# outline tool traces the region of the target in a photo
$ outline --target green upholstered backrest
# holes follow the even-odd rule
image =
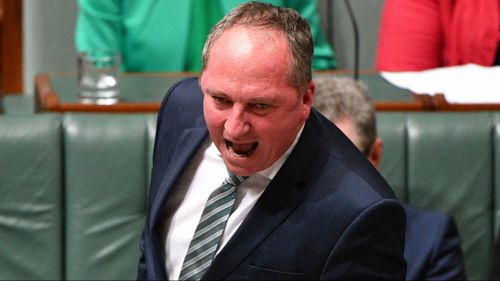
[[[8,95],[1,97],[1,99],[4,114],[13,115],[22,115],[33,114],[35,111],[35,97],[32,95]]]
[[[0,279],[135,279],[139,254],[139,239],[144,221],[152,160],[156,121],[155,114],[7,114],[0,115],[0,236]],[[465,254],[467,275],[471,279],[483,279],[487,277],[491,245],[500,220],[500,113],[402,113],[384,112],[377,114],[379,135],[384,140],[384,151],[380,171],[393,188],[399,199],[424,208],[448,213],[455,218],[463,241],[462,246]]]
[[[378,133],[384,142],[380,171],[395,191],[397,197],[401,200],[422,208],[444,212],[453,216],[458,225],[465,257],[467,276],[471,279],[487,279],[491,246],[500,224],[500,122],[500,113],[481,112],[441,113],[413,113],[379,112],[377,116]]]
[[[423,113],[408,114],[407,128],[408,132],[408,161],[407,165],[408,197],[410,203],[420,207],[441,211],[451,215],[455,218],[463,241],[462,245],[466,258],[466,272],[469,278],[475,280],[487,278],[488,267],[493,233],[493,175],[492,158],[493,154],[491,113]]]
[[[494,135],[494,151],[495,153],[493,167],[495,178],[495,198],[494,202],[495,206],[494,205],[495,211],[495,223],[494,234],[496,239],[500,239],[498,235],[500,228],[500,112],[498,112],[493,114],[494,130],[493,137]]]
[[[154,115],[99,114],[95,115],[77,114],[65,114],[64,119],[65,178],[66,226],[65,230],[66,246],[66,279],[112,279],[116,280],[135,279],[139,255],[139,241],[145,218],[146,206],[151,145],[150,126]]]
[[[0,116],[0,267],[0,280],[22,279],[43,280],[59,280],[63,278],[62,215],[62,180],[61,119],[59,115],[41,114],[36,116],[31,115]]]

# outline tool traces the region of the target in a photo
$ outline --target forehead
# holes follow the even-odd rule
[[[272,30],[260,29],[253,27],[248,27],[236,26],[226,30],[214,43],[206,67],[203,72],[201,78],[202,88],[209,88],[213,91],[217,91],[229,94],[235,93],[244,94],[250,93],[254,96],[257,94],[261,97],[276,93],[278,88],[284,90],[290,87],[288,76],[291,59],[285,35]]]
[[[271,77],[275,80],[287,79],[291,62],[291,56],[285,35],[274,30],[265,29],[253,27],[235,26],[225,31],[213,44],[208,59],[206,67],[202,74],[209,73],[223,77],[233,77],[235,80],[239,75],[251,79],[256,78],[266,79]]]

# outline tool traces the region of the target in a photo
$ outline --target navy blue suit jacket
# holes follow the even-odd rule
[[[404,210],[385,181],[350,141],[329,121],[313,109],[296,146],[284,164],[236,232],[217,256],[203,278],[210,280],[235,279],[241,280],[314,279],[371,279],[404,280],[406,271],[406,263],[403,257],[405,224]],[[208,136],[202,108],[203,97],[196,78],[188,78],[179,82],[170,89],[163,102],[158,118],[148,215],[141,241],[142,256],[139,262],[138,279],[167,279],[161,233],[165,204],[173,187],[199,146]]]
[[[407,262],[407,271],[406,280],[466,280],[463,253],[460,246],[460,237],[454,221],[451,216],[441,213],[428,211],[420,209],[407,205],[403,205],[404,207],[407,219],[406,240],[404,256]]]

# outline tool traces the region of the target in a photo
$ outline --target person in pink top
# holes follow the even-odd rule
[[[376,59],[376,69],[380,71],[415,71],[447,66],[460,65],[470,63],[486,66],[499,65],[500,61],[499,49],[500,35],[500,0],[492,0],[385,0],[383,8]]]

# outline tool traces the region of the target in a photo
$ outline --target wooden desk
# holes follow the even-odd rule
[[[115,104],[109,105],[84,104],[79,102],[78,93],[77,79],[75,74],[40,74],[36,76],[35,84],[36,108],[38,112],[48,111],[53,112],[111,112],[119,113],[127,112],[131,113],[146,112],[158,112],[162,100],[167,90],[177,81],[184,77],[193,76],[193,73],[172,73],[140,74],[134,73],[132,74],[124,74],[121,81],[120,91],[121,101]],[[385,81],[377,72],[368,71],[360,74],[360,80],[366,84],[374,101],[376,111],[417,111],[434,110],[434,103],[431,97],[427,95],[417,95],[403,89],[398,88]],[[328,72],[316,72],[313,76],[327,75],[350,76],[350,72],[342,71],[330,71]]]
[[[120,89],[120,102],[109,105],[85,104],[79,102],[77,78],[75,74],[38,74],[35,79],[36,110],[39,112],[47,111],[52,112],[97,112],[122,113],[158,112],[162,100],[167,90],[177,81],[184,77],[193,75],[188,73],[142,74],[123,74]]]

